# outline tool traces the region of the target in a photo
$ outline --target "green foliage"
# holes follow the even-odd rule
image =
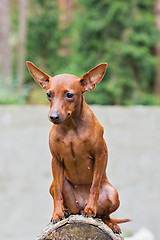
[[[27,97],[28,93],[27,88],[23,88],[25,89],[21,92],[20,92],[16,89],[15,88],[11,89],[2,88],[1,86],[0,91],[0,104],[26,104],[27,102]]]
[[[2,76],[0,73],[0,104],[25,104],[27,103],[27,99],[30,92],[30,90],[29,86],[25,85],[23,89],[23,90],[20,91],[18,88],[16,79],[13,79],[13,81],[10,86],[9,86],[3,83],[7,81],[7,79],[3,79],[2,81]]]
[[[70,61],[72,65],[77,66],[74,72],[78,72],[80,75],[100,62],[107,62],[109,65],[106,76],[101,83],[94,91],[86,95],[86,98],[89,103],[108,104],[121,104],[125,105],[132,104],[155,104],[159,102],[156,97],[152,96],[155,81],[156,69],[156,59],[153,54],[153,49],[159,38],[157,31],[155,28],[155,18],[153,14],[153,6],[154,2],[151,0],[145,1],[133,0],[125,1],[123,0],[119,1],[103,0],[97,1],[85,0],[77,0],[77,3],[81,5],[81,8],[78,8],[75,14],[75,20],[73,24],[73,35],[72,42],[73,54]]]
[[[107,72],[104,78],[94,91],[88,92],[85,97],[88,103],[92,104],[127,105],[138,104],[151,105],[160,104],[159,98],[154,95],[154,90],[156,74],[156,59],[154,55],[154,48],[160,36],[155,28],[155,18],[153,10],[154,5],[154,1],[150,0],[119,0],[101,0],[97,1],[93,0],[74,0],[75,4],[73,12],[73,19],[63,31],[59,26],[59,12],[56,0],[30,0],[29,4],[26,60],[30,60],[36,65],[47,73],[51,75],[62,73],[69,73],[74,74],[80,77],[91,68],[102,62],[108,62],[108,67]],[[26,68],[26,82],[32,90],[26,92],[31,95],[22,94],[22,102],[29,100],[29,103],[46,103],[38,85],[32,88],[33,80]],[[14,9],[12,12],[12,44],[15,52],[13,56],[13,72],[16,84],[17,52],[18,47],[16,41],[18,21],[17,14],[18,8],[13,5]],[[67,48],[68,54],[61,56],[60,51],[62,47],[62,43],[65,39],[69,41]],[[19,101],[13,96],[13,102]]]
[[[46,96],[46,91],[41,88],[39,88],[33,87],[31,92],[30,93],[28,100],[28,103],[33,104],[49,104],[49,102]]]
[[[30,5],[28,23],[28,27],[27,50],[27,59],[34,62],[37,66],[42,66],[46,69],[44,70],[50,71],[50,75],[52,72],[52,74],[56,72],[57,64],[54,63],[59,63],[60,61],[58,53],[60,38],[60,33],[58,30],[58,17],[57,12],[58,14],[57,8],[56,1],[50,0],[37,0],[32,2]]]

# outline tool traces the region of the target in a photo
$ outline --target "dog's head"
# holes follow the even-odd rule
[[[63,122],[74,114],[81,104],[83,93],[94,89],[96,84],[100,82],[104,75],[107,67],[107,63],[103,63],[98,65],[85,74],[80,78],[74,75],[68,74],[62,74],[52,77],[42,71],[38,68],[31,62],[27,61],[27,65],[29,70],[35,81],[39,83],[41,87],[47,90],[47,97],[50,102],[49,120],[55,124],[59,124]]]

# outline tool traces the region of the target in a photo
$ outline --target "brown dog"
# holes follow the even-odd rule
[[[28,68],[33,77],[43,88],[47,90],[47,97],[50,102],[49,120],[54,123],[50,132],[49,141],[50,150],[53,157],[52,162],[53,181],[50,187],[50,192],[54,200],[54,209],[51,221],[55,223],[63,218],[67,215],[68,209],[71,214],[81,214],[86,217],[99,217],[115,232],[119,233],[120,229],[117,223],[127,222],[130,219],[116,219],[110,218],[110,214],[116,210],[120,204],[117,191],[110,183],[106,175],[106,169],[108,157],[108,152],[106,144],[103,137],[103,128],[93,113],[85,102],[83,93],[94,89],[96,84],[100,82],[104,75],[107,67],[107,63],[103,63],[95,67],[80,78],[74,75],[66,74],[56,75],[55,77],[51,77],[39,69],[33,64],[31,62],[27,62]]]

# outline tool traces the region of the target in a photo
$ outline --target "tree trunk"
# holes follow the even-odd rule
[[[9,10],[9,1],[7,0],[1,0],[0,5],[0,36],[1,54],[1,60],[2,74],[2,78],[4,81],[4,87],[10,87],[11,85],[11,48],[9,43],[10,27],[10,22],[9,15],[10,17]]]
[[[64,29],[69,25],[67,24],[71,21],[72,17],[72,12],[73,4],[72,0],[58,0],[59,15],[60,29]]]
[[[89,240],[93,239],[93,240],[97,239],[102,240],[124,240],[122,236],[118,234],[114,234],[112,230],[105,224],[100,219],[86,218],[82,216],[78,215],[71,215],[70,217],[59,222],[55,224],[50,223],[43,231],[41,235],[37,237],[37,240],[67,240],[71,239],[76,240],[80,240],[78,239],[84,240],[88,239]]]
[[[69,25],[72,19],[73,4],[73,0],[58,0],[59,18],[59,27],[60,31],[66,30]],[[61,46],[59,51],[59,55],[63,57],[64,56],[68,56],[70,52],[69,47],[70,39],[68,37],[64,37],[61,41]]]
[[[27,1],[29,0],[20,0],[19,3],[19,51],[18,68],[18,89],[21,90],[23,89],[24,82],[25,76],[25,62],[26,44],[26,35],[27,17]]]
[[[157,73],[155,85],[155,93],[158,95],[160,95],[160,41],[159,41],[155,48],[155,52],[158,60],[157,63]],[[159,31],[160,31],[160,0],[156,0],[155,3],[155,10],[156,22],[156,26]]]

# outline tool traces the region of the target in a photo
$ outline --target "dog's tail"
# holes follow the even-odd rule
[[[126,218],[122,219],[110,218],[111,222],[114,224],[119,224],[129,222],[133,220]]]

